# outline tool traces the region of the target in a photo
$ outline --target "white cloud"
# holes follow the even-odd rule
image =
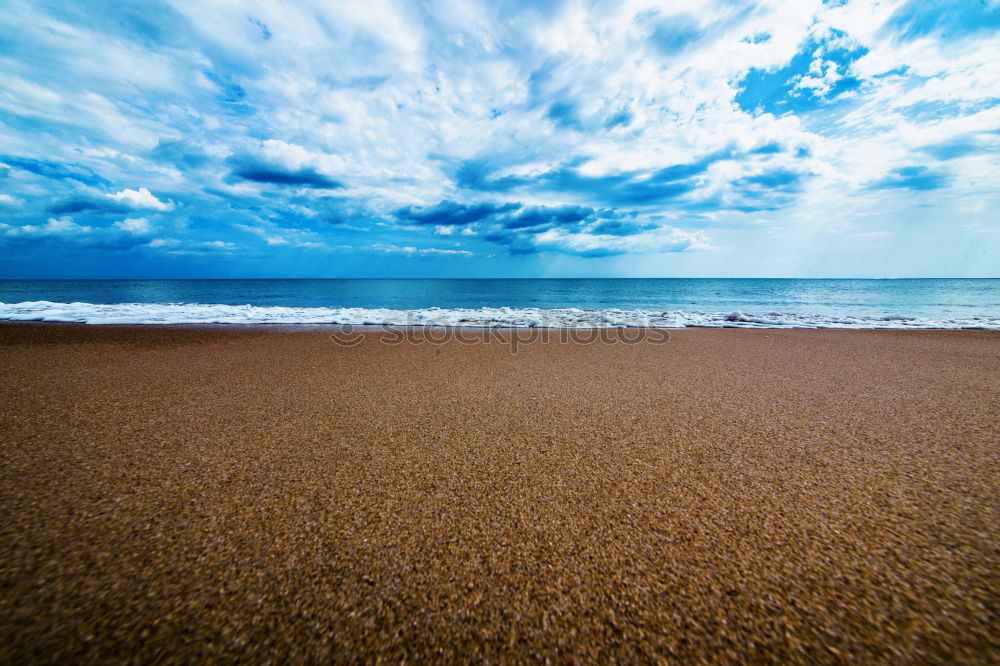
[[[32,237],[41,237],[46,236],[71,238],[89,234],[95,230],[90,226],[76,224],[70,216],[64,216],[59,218],[49,217],[44,225],[27,225],[17,226],[9,225],[5,233],[9,236]]]
[[[150,241],[147,245],[152,248],[169,247],[175,246],[180,244],[182,242],[180,240],[171,238],[158,238]]]
[[[534,244],[541,249],[552,248],[579,254],[619,254],[632,253],[639,254],[712,249],[708,237],[701,231],[689,232],[679,229],[665,226],[628,236],[622,236],[569,232],[563,229],[554,229],[538,234],[534,237]]]
[[[392,244],[386,244],[379,243],[366,246],[366,248],[377,252],[392,254],[417,255],[419,256],[438,255],[473,256],[472,252],[464,250],[429,248],[418,248],[411,246],[400,246]]]
[[[107,194],[108,198],[136,209],[152,209],[160,211],[167,211],[173,209],[173,202],[165,202],[161,201],[145,187],[141,187],[137,190],[129,189],[125,189],[113,194]]]
[[[150,233],[151,229],[149,221],[145,218],[129,218],[114,223],[114,226],[124,231],[134,234],[145,234]]]
[[[270,224],[266,225],[248,225],[236,223],[234,227],[248,233],[258,236],[269,246],[284,246],[317,249],[328,247],[319,234],[311,230],[303,229],[283,228],[277,225]]]

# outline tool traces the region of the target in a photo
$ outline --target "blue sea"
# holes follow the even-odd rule
[[[350,324],[569,327],[669,327],[944,328],[1000,328],[1000,279],[662,279],[277,279],[233,280],[0,280],[0,319],[83,322],[87,323]]]

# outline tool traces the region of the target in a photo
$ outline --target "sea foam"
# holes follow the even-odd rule
[[[921,318],[890,314],[882,316],[863,316],[767,312],[763,314],[736,312],[656,311],[619,309],[539,308],[437,308],[413,309],[294,307],[185,303],[134,303],[100,304],[82,302],[64,303],[45,301],[30,301],[17,303],[0,303],[0,320],[66,322],[94,324],[307,324],[478,327],[603,328],[627,327],[646,328],[720,327],[753,328],[936,329],[1000,329],[1000,316],[972,316],[961,318]]]

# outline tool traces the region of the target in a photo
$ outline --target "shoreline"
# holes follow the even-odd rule
[[[604,306],[591,307],[487,306],[402,308],[300,305],[263,305],[192,302],[57,302],[41,300],[12,303],[0,302],[0,321],[30,321],[99,324],[165,325],[169,324],[272,325],[280,324],[311,325],[419,327],[592,329],[633,328],[678,330],[688,328],[848,329],[1000,330],[1000,315],[995,313],[996,304],[979,306],[995,312],[990,313],[964,306],[955,309],[923,308],[918,304],[876,308],[867,306],[828,308],[799,304],[797,312],[776,311],[774,305],[746,304],[747,312],[737,309],[667,309],[647,303],[644,307],[625,308]]]
[[[681,327],[651,326],[606,326],[602,327],[570,326],[518,326],[496,325],[400,324],[307,323],[281,322],[183,322],[95,323],[76,321],[48,321],[0,319],[0,325],[45,325],[82,326],[90,328],[132,327],[144,329],[172,328],[252,330],[258,328],[265,330],[321,330],[350,329],[365,333],[404,331],[463,331],[487,333],[491,331],[559,332],[572,331],[578,332],[607,331],[653,331],[674,332],[688,330],[798,331],[836,331],[937,332],[961,332],[968,331],[999,332],[997,328],[971,326],[964,327],[940,328],[919,326],[907,327],[813,326],[750,326],[728,325],[688,325]]]
[[[0,524],[0,660],[7,662],[242,660],[324,661],[754,661],[780,663],[903,661],[988,663],[1000,660],[993,610],[1000,604],[1000,450],[1000,331],[673,329],[667,344],[580,344],[539,337],[520,341],[517,351],[480,341],[387,345],[371,332],[352,348],[332,343],[328,330],[238,325],[99,325],[0,321],[0,508],[8,518]],[[417,329],[412,342],[428,341],[427,329]]]

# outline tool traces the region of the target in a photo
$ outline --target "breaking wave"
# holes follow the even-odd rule
[[[540,308],[432,308],[408,310],[361,308],[294,307],[185,303],[136,303],[98,304],[82,302],[64,303],[45,301],[29,301],[17,303],[0,303],[0,320],[66,322],[94,324],[306,324],[477,327],[606,328],[622,327],[655,328],[713,327],[762,328],[933,329],[1000,329],[1000,316],[971,316],[960,318],[923,318],[892,314],[880,316],[863,316],[767,312],[763,314],[736,312],[658,311],[618,309]]]

